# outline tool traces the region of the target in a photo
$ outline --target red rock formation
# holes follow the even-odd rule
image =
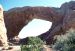
[[[53,8],[47,7],[24,7],[22,8],[14,8],[9,10],[5,12],[4,13],[5,19],[7,30],[8,37],[13,37],[17,35],[18,35],[19,31],[21,30],[24,25],[25,25],[34,18],[43,19],[53,22],[57,21],[57,19],[61,18],[56,14],[59,14],[52,9]]]
[[[63,4],[60,8],[60,10],[59,15],[61,13],[62,16],[60,20],[59,18],[59,21],[55,23],[59,23],[55,26],[56,27],[51,29],[54,29],[50,31],[52,32],[49,31],[49,35],[47,37],[49,38],[46,38],[47,43],[49,43],[50,45],[51,41],[50,43],[51,40],[54,41],[52,40],[55,35],[59,34],[63,34],[68,30],[71,28],[75,28],[75,1],[73,1]]]
[[[18,35],[19,31],[21,30],[24,25],[25,25],[34,18],[44,19],[49,21],[53,22],[52,28],[47,32],[40,36],[41,38],[45,40],[50,44],[51,43],[54,36],[58,34],[62,34],[67,30],[72,27],[75,28],[75,20],[74,22],[75,18],[75,10],[74,12],[75,8],[75,1],[71,1],[71,2],[66,3],[61,6],[62,7],[55,9],[57,8],[43,7],[29,7],[15,8],[9,10],[4,12],[4,15],[6,24],[8,37],[10,37],[10,38],[15,36]]]

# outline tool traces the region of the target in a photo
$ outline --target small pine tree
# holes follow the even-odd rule
[[[21,45],[21,51],[41,51],[42,47],[45,43],[46,42],[44,42],[38,37],[29,37],[28,44],[26,45]]]

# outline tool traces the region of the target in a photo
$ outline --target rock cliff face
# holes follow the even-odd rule
[[[64,3],[60,8],[56,8],[44,7],[29,7],[15,8],[9,10],[4,12],[4,16],[7,29],[7,33],[9,38],[12,37],[16,36],[16,34],[17,36],[20,30],[21,30],[24,25],[25,25],[34,18],[42,19],[47,20],[53,22],[52,28],[47,32],[41,35],[40,38],[41,38],[47,41],[48,44],[52,43],[52,38],[53,40],[54,35],[61,34],[61,33],[64,34],[66,30],[70,29],[71,27],[74,28],[75,28],[75,1],[70,1],[72,2]]]
[[[3,10],[3,8],[1,4],[0,6],[0,45],[3,45],[1,43],[4,43],[6,46],[7,40],[7,38],[6,31],[7,33],[4,21]]]
[[[63,24],[64,28],[68,30],[68,29],[72,27],[73,28],[75,28],[75,20],[74,22],[75,18],[75,1],[71,1],[71,2],[65,4],[60,7],[64,10],[64,13]],[[65,7],[66,6],[68,7]],[[66,9],[64,9],[64,8],[65,8]]]
[[[63,4],[60,8],[58,13],[62,15],[61,18],[60,20],[59,18],[59,23],[57,22],[55,23],[58,23],[57,26],[56,25],[54,29],[53,27],[53,31],[52,29],[50,33],[49,31],[50,34],[46,37],[48,37],[47,40],[48,44],[49,42],[52,43],[48,40],[52,39],[51,40],[53,39],[54,35],[60,34],[64,34],[65,32],[71,28],[75,28],[75,1],[70,1],[70,2]],[[52,37],[53,38],[51,38],[51,37]]]

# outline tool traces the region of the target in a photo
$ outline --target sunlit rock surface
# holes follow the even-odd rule
[[[0,5],[0,45],[2,45],[3,44],[3,46],[7,45],[7,32],[4,21],[3,8],[2,5]],[[2,43],[2,44],[1,43]],[[3,43],[4,43],[4,44]]]
[[[52,24],[52,22],[47,21],[39,19],[33,19],[33,20],[29,22],[26,26],[25,25],[19,33],[18,37],[21,39],[28,37],[32,37],[31,36],[33,37],[38,36],[46,32],[51,28]]]

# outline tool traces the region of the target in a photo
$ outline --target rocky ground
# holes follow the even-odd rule
[[[10,46],[14,48],[10,50],[1,50],[3,48],[1,47],[0,47],[0,51],[17,51],[21,51],[21,49],[19,45],[15,46]],[[48,47],[47,45],[43,45],[43,50],[41,51],[55,51],[53,49]]]
[[[0,47],[0,51],[17,51],[21,51],[21,50],[20,46],[10,46],[14,48],[10,50],[1,50],[3,48],[1,47]]]

